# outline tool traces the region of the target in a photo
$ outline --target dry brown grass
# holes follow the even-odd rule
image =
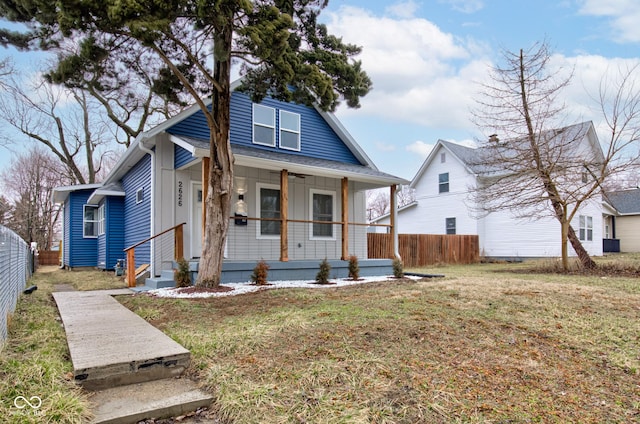
[[[435,422],[493,423],[498,422],[623,423],[640,421],[640,285],[637,278],[546,274],[533,273],[529,264],[489,265],[437,268],[445,279],[378,283],[335,289],[302,289],[272,290],[240,296],[202,300],[176,300],[145,297],[122,298],[122,302],[143,315],[193,352],[191,373],[215,394],[218,414],[229,422],[398,423]],[[505,267],[516,270],[528,269],[527,273],[505,273]]]

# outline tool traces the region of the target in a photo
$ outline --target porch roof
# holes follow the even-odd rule
[[[372,188],[398,184],[409,184],[408,180],[385,173],[371,167],[287,153],[278,152],[260,148],[254,148],[232,144],[232,149],[235,159],[235,164],[245,166],[278,171],[286,168],[289,172],[334,178],[341,178],[346,177],[351,180],[371,184]],[[172,140],[188,150],[196,157],[209,157],[209,140],[180,136],[172,136]]]
[[[88,199],[87,204],[98,205],[103,198],[107,196],[118,196],[123,197],[127,194],[119,183],[110,183],[106,185],[95,190]]]

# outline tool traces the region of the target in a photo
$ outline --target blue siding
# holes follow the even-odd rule
[[[124,199],[124,248],[130,246],[150,237],[151,201],[151,159],[149,155],[145,155],[122,179],[122,185],[126,195]],[[135,252],[136,262],[135,266],[137,267],[143,264],[150,264],[150,243],[146,243],[136,248]],[[143,202],[137,203],[137,192],[142,187],[144,194]]]
[[[124,250],[124,199],[121,197],[107,197],[103,202],[105,205],[105,234],[98,237],[98,267],[102,269],[113,270],[117,260],[125,258]]]
[[[69,267],[93,267],[97,266],[97,238],[83,238],[83,208],[94,189],[87,189],[85,190],[78,190],[70,193],[68,199],[67,203],[69,210],[69,220],[71,224],[69,227],[70,233],[68,238],[69,242],[69,250],[66,262]]]
[[[276,128],[279,128],[279,109],[301,114],[301,151],[297,152],[278,148],[258,145],[252,143],[252,101],[246,94],[234,92],[231,99],[231,120],[230,139],[232,144],[244,145],[258,149],[274,150],[289,154],[319,158],[355,164],[361,164],[358,160],[315,109],[303,105],[278,101],[271,98],[266,98],[260,103],[276,109]],[[187,118],[171,127],[167,131],[172,134],[204,139],[209,139],[209,131],[204,116],[200,110]],[[279,143],[279,135],[276,129],[276,147]]]
[[[192,162],[196,160],[189,151],[185,149],[178,145],[174,145],[174,168],[177,169]]]

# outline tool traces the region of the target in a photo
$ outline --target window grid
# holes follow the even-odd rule
[[[579,215],[579,239],[582,241],[593,241],[593,220],[591,216]]]
[[[98,233],[98,226],[99,222],[98,217],[98,207],[91,205],[84,205],[83,210],[83,238],[93,238],[97,237]]]
[[[449,173],[442,173],[438,175],[439,183],[439,193],[444,193],[449,192]]]
[[[253,104],[253,108],[252,112],[253,116],[253,130],[252,139],[254,144],[257,144],[275,147],[275,109],[273,108],[257,104]]]

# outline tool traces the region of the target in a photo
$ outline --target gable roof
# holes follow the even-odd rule
[[[482,173],[493,172],[500,171],[491,168],[482,162],[482,158],[485,153],[490,151],[488,147],[481,147],[475,148],[469,147],[443,140],[438,140],[436,144],[423,164],[414,177],[410,185],[412,189],[438,153],[439,148],[443,148],[447,150],[460,161],[469,173],[476,175]],[[587,139],[590,145],[591,149],[597,160],[603,159],[603,155],[601,147],[598,142],[594,127],[591,121],[587,121],[557,129],[553,129],[545,131],[540,134],[541,137],[549,137],[550,141],[557,137],[561,137],[565,140],[578,140]],[[500,142],[507,149],[504,154],[508,156],[510,152],[514,155],[518,154],[516,150],[508,150],[508,146],[518,143],[528,142],[524,137],[521,137]]]
[[[640,188],[634,188],[636,189],[631,189],[605,193],[605,196],[620,215],[633,215],[640,214]]]

